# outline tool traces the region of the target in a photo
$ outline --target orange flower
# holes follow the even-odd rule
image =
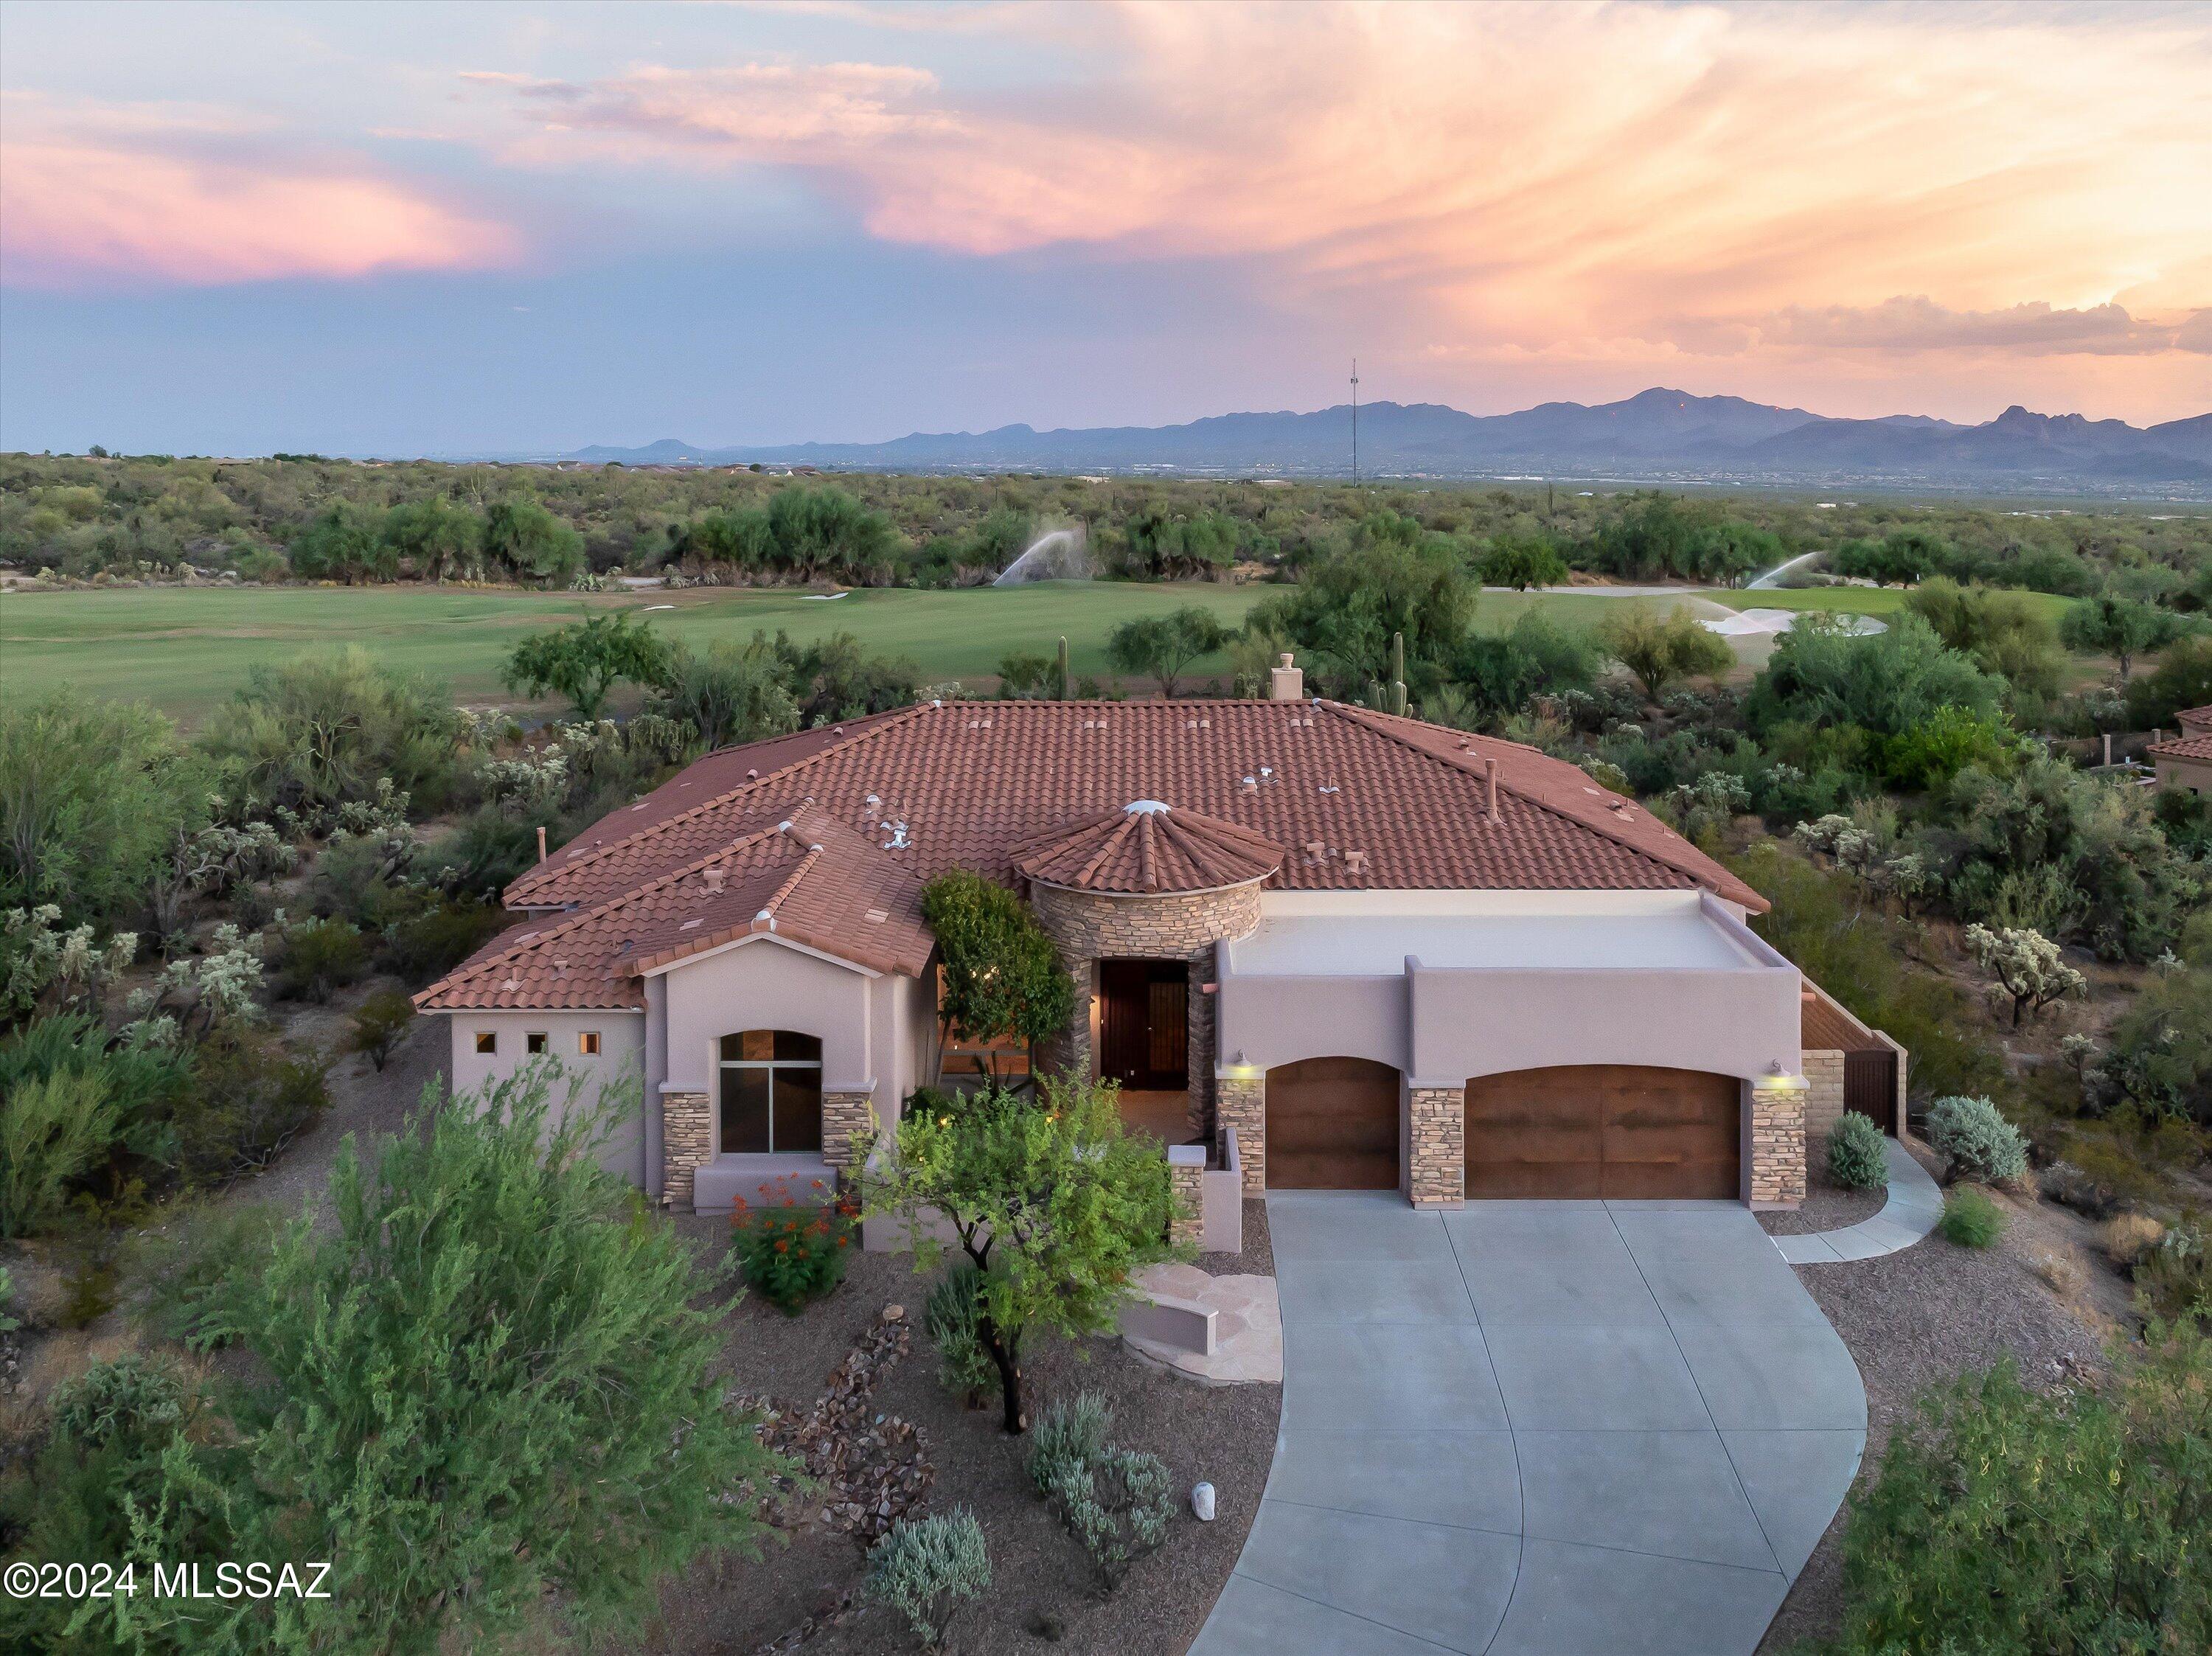
[[[790,1246],[788,1240],[780,1240],[775,1243],[775,1251],[779,1253],[787,1253]]]

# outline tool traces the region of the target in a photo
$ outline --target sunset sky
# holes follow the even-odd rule
[[[1553,398],[1605,401],[1656,384],[1852,415],[1912,412],[1983,421],[2013,403],[2144,423],[2212,409],[2212,9],[2203,5],[886,5],[836,0],[747,5],[0,5],[0,448],[404,453],[539,450],[675,436],[705,444],[884,438],[915,429],[1165,422],[1239,409],[1316,408],[1339,402],[1356,351],[1364,396],[1498,412]]]

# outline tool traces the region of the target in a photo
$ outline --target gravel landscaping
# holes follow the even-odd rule
[[[1754,1216],[1770,1235],[1806,1234],[1839,1229],[1871,1217],[1881,1211],[1887,1200],[1887,1187],[1869,1191],[1846,1190],[1826,1182],[1823,1171],[1816,1167],[1811,1171],[1807,1198],[1798,1210],[1763,1211]]]
[[[1899,1253],[1869,1261],[1798,1267],[1798,1276],[1845,1342],[1861,1371],[1869,1400],[1869,1441],[1858,1488],[1869,1481],[1890,1436],[1925,1388],[2010,1354],[2030,1385],[2042,1387],[2104,1370],[2103,1350],[2125,1315],[2127,1287],[2088,1250],[2092,1228],[2065,1209],[1997,1193],[2009,1222],[2005,1234],[1985,1253],[1960,1247],[1935,1234]],[[1842,1613],[1841,1541],[1849,1501],[1808,1562],[1759,1648],[1778,1656],[1800,1640],[1834,1635]],[[2050,1255],[2069,1259],[2080,1270],[2080,1289],[2062,1295],[2039,1276],[2038,1266]]]
[[[933,1476],[920,1511],[969,1507],[986,1531],[994,1585],[955,1622],[949,1648],[981,1655],[1054,1647],[1095,1653],[1181,1652],[1194,1635],[1227,1579],[1255,1513],[1272,1455],[1281,1396],[1279,1386],[1203,1387],[1143,1365],[1111,1339],[1041,1343],[1025,1356],[1036,1413],[1048,1402],[1089,1387],[1104,1393],[1115,1410],[1115,1441],[1161,1456],[1176,1479],[1178,1515],[1165,1546],[1136,1564],[1111,1598],[1097,1598],[1088,1559],[1033,1490],[1024,1466],[1028,1441],[1002,1434],[996,1408],[971,1412],[936,1383],[934,1354],[918,1321],[931,1279],[915,1275],[908,1255],[859,1253],[842,1286],[793,1318],[749,1295],[728,1311],[728,1371],[737,1387],[804,1411],[820,1396],[830,1374],[897,1304],[915,1326],[911,1351],[884,1374],[871,1395],[872,1429],[888,1435],[893,1422],[910,1423]],[[633,1651],[744,1656],[768,1647],[857,1656],[911,1647],[903,1623],[878,1607],[846,1608],[865,1556],[854,1538],[811,1525],[756,1561],[706,1561],[665,1586],[658,1618],[639,1629]],[[1267,1234],[1247,1204],[1245,1255],[1202,1257],[1201,1265],[1249,1271]],[[727,1228],[720,1220],[677,1219],[709,1258],[721,1258]],[[1218,1518],[1208,1525],[1189,1516],[1188,1489],[1200,1478],[1216,1485]],[[786,1641],[811,1618],[818,1623],[797,1645]]]

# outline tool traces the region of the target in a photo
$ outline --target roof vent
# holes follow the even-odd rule
[[[746,773],[746,778],[749,781],[757,779],[760,773],[757,767],[753,768],[749,768]]]
[[[1344,859],[1346,873],[1358,875],[1364,872],[1367,854],[1360,851],[1349,851],[1345,853]]]
[[[889,912],[882,908],[872,908],[866,912],[864,917],[866,921],[875,924],[883,924],[889,919]]]
[[[1304,699],[1303,671],[1295,665],[1292,653],[1285,652],[1280,655],[1278,665],[1270,670],[1269,699],[1273,701],[1297,703]]]
[[[1485,760],[1484,767],[1486,799],[1486,810],[1488,816],[1495,819],[1498,811],[1498,799],[1496,758],[1491,757]]]
[[[1303,847],[1310,861],[1322,861],[1325,854],[1325,846],[1322,841],[1310,840],[1304,843]]]
[[[716,865],[703,870],[702,876],[706,889],[712,894],[719,894],[722,891],[726,871],[723,866]]]
[[[565,957],[556,957],[553,962],[557,974],[566,976],[569,968],[569,960]]]
[[[1171,807],[1164,802],[1150,799],[1139,799],[1131,802],[1124,807],[1125,813],[1132,815],[1155,815],[1170,813]]]
[[[682,922],[678,929],[687,931],[697,928],[702,923],[701,918],[696,918]]]
[[[1240,792],[1248,794],[1255,794],[1259,790],[1259,786],[1255,779],[1249,775],[1243,778]]]

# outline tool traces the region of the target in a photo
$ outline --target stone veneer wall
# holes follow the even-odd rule
[[[1464,1088],[1412,1088],[1408,1094],[1409,1175],[1408,1188],[1411,1203],[1417,1207],[1457,1205],[1464,1198]]]
[[[822,1101],[823,1159],[832,1167],[843,1169],[852,1167],[856,1160],[854,1144],[854,1135],[872,1134],[878,1125],[870,1092],[824,1092]]]
[[[1204,1228],[1203,1165],[1170,1164],[1171,1197],[1175,1210],[1170,1223],[1170,1238],[1176,1244],[1196,1247],[1200,1241]]]
[[[1216,1084],[1216,1115],[1220,1127],[1236,1129],[1243,1192],[1246,1197],[1263,1197],[1266,1190],[1266,1161],[1265,1083],[1263,1076],[1247,1078],[1220,1078]]]
[[[1215,1123],[1212,1076],[1216,1055],[1216,997],[1201,992],[1215,974],[1215,943],[1249,936],[1261,923],[1259,885],[1255,883],[1210,892],[1154,895],[1103,895],[1039,883],[1031,887],[1030,902],[1039,921],[1070,964],[1077,991],[1074,1016],[1064,1038],[1053,1043],[1053,1060],[1073,1073],[1088,1076],[1096,1071],[1091,1030],[1091,998],[1096,991],[1095,961],[1103,959],[1183,960],[1188,967],[1187,1065],[1188,1082],[1188,1125],[1193,1137],[1211,1137]]]
[[[695,1171],[713,1157],[713,1118],[708,1095],[702,1092],[665,1092],[660,1095],[663,1120],[663,1202],[669,1206],[686,1210],[693,1207]]]
[[[1845,1054],[1839,1051],[1806,1050],[1802,1053],[1802,1071],[1809,1084],[1804,1107],[1804,1131],[1808,1141],[1825,1139],[1844,1109],[1844,1082]]]
[[[1754,1083],[1752,1089],[1749,1200],[1753,1208],[1796,1208],[1804,1201],[1807,1187],[1806,1131],[1807,1091],[1800,1089],[1770,1089]]]

